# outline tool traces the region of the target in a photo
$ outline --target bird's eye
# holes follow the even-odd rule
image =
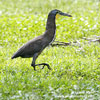
[[[61,13],[61,11],[58,11],[58,13]]]

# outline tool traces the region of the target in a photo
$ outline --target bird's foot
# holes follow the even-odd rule
[[[31,64],[31,65],[34,69],[36,72],[35,66],[38,66],[43,65],[42,69],[44,69],[44,68],[46,65],[48,69],[51,70],[53,69],[49,66],[50,65],[46,63],[42,63],[40,64]]]
[[[42,64],[36,64],[35,66],[43,65],[42,69],[44,69],[45,66],[47,66],[49,70],[53,70],[52,69],[49,65],[50,64],[44,63],[40,63]]]

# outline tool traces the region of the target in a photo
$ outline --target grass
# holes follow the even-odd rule
[[[90,43],[86,40],[82,39],[83,37],[90,38],[95,38],[96,36],[100,36],[100,11],[99,13],[100,1],[98,0],[83,0],[85,1],[79,0],[53,0],[55,1],[49,0],[45,1],[45,0],[7,0],[1,0],[0,3],[0,100],[67,100],[100,100],[100,59],[100,42],[92,42]],[[67,42],[79,41],[79,44],[74,44],[70,46],[64,47],[50,47],[52,46],[47,47],[39,57],[36,62],[37,63],[45,62],[49,63],[53,70],[51,71],[45,67],[42,71],[41,68],[36,67],[37,71],[34,71],[32,67],[31,68],[31,63],[32,59],[23,59],[19,58],[11,61],[11,57],[16,50],[29,40],[41,34],[45,31],[45,24],[47,19],[47,15],[49,11],[56,8],[64,12],[68,12],[74,17],[70,18],[66,17],[61,17],[56,21],[57,27],[56,36],[56,40],[60,41]]]

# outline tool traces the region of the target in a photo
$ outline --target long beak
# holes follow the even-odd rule
[[[60,12],[59,14],[63,16],[65,16],[72,17],[72,16],[66,13]]]

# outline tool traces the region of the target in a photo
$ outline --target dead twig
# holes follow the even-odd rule
[[[53,42],[58,42],[53,44],[52,42],[51,46],[53,47],[56,46],[66,46],[71,45],[71,42],[65,43],[67,42],[63,42],[55,41]]]

